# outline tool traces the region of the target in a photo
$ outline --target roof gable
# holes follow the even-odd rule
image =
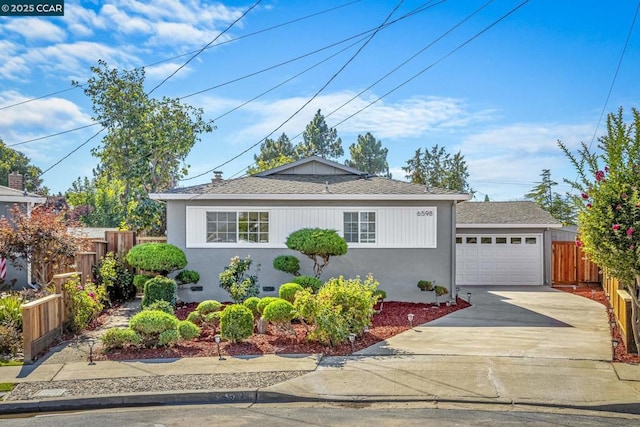
[[[558,228],[563,225],[550,214],[532,201],[513,201],[509,202],[465,202],[458,205],[456,215],[456,222],[458,226],[477,227],[499,226],[506,227],[549,227]]]
[[[316,156],[310,156],[272,169],[255,174],[254,176],[261,177],[276,175],[362,175],[366,175],[366,173],[339,163]]]

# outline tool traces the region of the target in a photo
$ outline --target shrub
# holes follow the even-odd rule
[[[158,340],[158,346],[172,346],[178,342],[180,338],[178,331],[175,329],[171,329],[163,332],[159,335]]]
[[[386,299],[387,295],[385,291],[380,289],[377,289],[373,291],[372,296],[376,298],[376,302],[382,301],[382,300]]]
[[[174,308],[168,301],[161,300],[157,300],[143,308],[145,309],[143,310],[158,310],[172,315],[175,313]]]
[[[246,275],[252,266],[252,261],[248,256],[243,260],[236,256],[231,259],[231,263],[225,268],[223,272],[219,274],[220,287],[226,290],[231,296],[235,303],[241,303],[248,298],[259,294],[258,280],[256,275]]]
[[[275,300],[265,307],[263,314],[263,319],[282,329],[291,329],[291,320],[297,315],[294,307],[290,302],[283,299]]]
[[[314,326],[313,330],[309,332],[309,337],[334,346],[346,340],[350,333],[361,334],[366,326],[370,325],[372,316],[374,312],[373,307],[377,300],[373,294],[378,284],[372,276],[368,276],[363,283],[358,276],[356,279],[345,279],[341,276],[337,278],[333,278],[326,283],[315,296],[308,289],[298,293],[294,306],[298,314]]]
[[[448,294],[448,289],[442,286],[438,286],[440,285],[434,287],[434,290],[437,296],[441,296],[447,294]]]
[[[185,340],[192,340],[200,336],[201,331],[199,327],[195,324],[187,320],[179,321],[177,328],[178,333],[180,337]]]
[[[16,355],[22,351],[22,335],[16,327],[9,322],[5,323],[0,323],[0,355],[9,355],[13,356]]]
[[[251,311],[243,305],[239,304],[233,304],[226,307],[222,312],[220,316],[221,336],[233,342],[250,337],[253,333],[254,320]]]
[[[140,344],[141,340],[139,335],[135,331],[130,328],[111,328],[106,331],[101,338],[102,343],[105,350],[112,350]]]
[[[142,300],[142,306],[145,307],[158,300],[163,300],[169,302],[173,307],[176,304],[177,290],[176,282],[172,279],[162,276],[157,276],[145,282],[144,293]]]
[[[176,281],[181,284],[192,284],[190,283],[197,284],[200,279],[200,275],[197,271],[191,270],[182,270],[176,277]]]
[[[134,276],[133,281],[134,286],[138,291],[143,292],[144,290],[144,286],[147,281],[157,276],[151,275],[146,275],[138,274]]]
[[[261,299],[260,300],[256,307],[258,311],[259,314],[262,315],[266,306],[272,302],[280,299],[281,298],[273,297],[265,297]]]
[[[434,288],[433,287],[432,281],[426,280],[421,280],[417,282],[417,287],[423,291],[433,291]]]
[[[135,294],[135,288],[133,284],[133,277],[131,273],[120,256],[116,256],[111,252],[101,259],[97,265],[93,267],[93,272],[98,286],[104,286],[107,292],[109,301],[124,301],[132,298]]]
[[[304,288],[310,289],[313,293],[317,293],[319,289],[323,286],[323,282],[319,279],[312,276],[302,275],[298,276],[291,280],[292,283],[296,283],[300,285]]]
[[[213,312],[209,313],[203,317],[203,321],[206,325],[211,327],[215,329],[220,323],[221,312],[219,311],[217,312]]]
[[[104,307],[101,301],[104,300],[106,293],[103,287],[97,287],[89,282],[82,286],[79,276],[74,276],[63,284],[66,302],[67,316],[66,327],[73,332],[78,332],[86,328],[100,314]]]
[[[203,301],[197,306],[196,311],[197,311],[202,315],[206,315],[213,312],[220,311],[222,308],[222,304],[219,302],[215,300],[206,300],[204,301]]]
[[[12,324],[14,328],[21,332],[22,329],[22,315],[21,304],[25,301],[19,294],[2,294],[0,297],[0,325],[10,323]]]
[[[187,316],[186,320],[191,322],[197,325],[201,325],[204,320],[202,314],[197,311],[193,311]]]
[[[302,286],[296,283],[287,283],[282,285],[279,289],[279,297],[291,303],[295,302],[295,296],[298,291],[304,290]]]
[[[126,256],[126,261],[131,265],[135,267],[146,271],[155,272],[165,276],[173,271],[183,269],[187,264],[186,256],[180,248],[171,244],[163,243],[144,243],[146,244],[137,245],[131,248]]]
[[[178,322],[178,319],[173,315],[157,310],[143,310],[132,317],[130,321],[130,328],[136,332],[140,336],[142,343],[146,346],[153,346],[159,344],[159,337],[164,331],[176,330]]]
[[[251,310],[252,313],[255,319],[260,316],[260,313],[257,308],[260,301],[260,298],[256,297],[251,297],[244,301],[243,305]]]
[[[319,278],[323,270],[329,263],[331,257],[343,255],[347,253],[347,242],[334,230],[315,228],[305,228],[293,232],[287,237],[286,242],[287,247],[292,250],[298,251],[313,260],[314,264],[313,269],[316,277]]]
[[[300,264],[299,260],[297,257],[290,255],[280,255],[274,259],[273,263],[273,267],[277,270],[292,274],[296,276],[299,276]]]

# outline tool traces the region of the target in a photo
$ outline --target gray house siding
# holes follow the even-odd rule
[[[544,228],[457,228],[457,234],[476,234],[480,235],[497,234],[542,234],[543,238],[543,269],[544,285],[551,286],[552,282],[552,239],[551,230]]]
[[[326,280],[339,275],[349,278],[359,275],[363,277],[370,273],[380,282],[380,288],[387,292],[388,299],[404,301],[425,301],[432,297],[430,293],[420,292],[416,285],[419,279],[433,280],[451,290],[455,279],[455,255],[454,238],[455,210],[453,201],[405,201],[401,208],[432,206],[437,208],[437,248],[350,248],[346,255],[333,258],[320,279]],[[251,248],[245,247],[213,248],[186,248],[186,206],[235,206],[256,209],[266,205],[264,201],[249,200],[217,201],[196,199],[188,201],[174,200],[167,201],[167,241],[184,250],[189,263],[187,268],[200,272],[203,291],[192,291],[187,287],[179,291],[180,298],[185,301],[201,301],[205,299],[229,301],[229,295],[219,287],[218,275],[234,256],[244,257],[248,255],[261,266],[258,276],[260,287],[273,286],[274,292],[261,292],[261,296],[277,295],[278,286],[291,280],[291,275],[275,270],[272,266],[273,259],[280,254],[296,255],[300,260],[302,274],[311,274],[312,261],[299,253],[288,250],[282,241],[282,248]],[[334,201],[269,201],[268,206],[303,206],[310,209],[314,207],[360,207],[364,202]],[[370,201],[366,204],[378,207],[398,207],[398,202],[386,201]]]

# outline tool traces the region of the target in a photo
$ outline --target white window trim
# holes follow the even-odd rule
[[[379,234],[378,221],[379,215],[377,209],[364,209],[360,208],[348,209],[346,208],[342,210],[342,229],[341,233],[343,238],[345,238],[344,223],[344,213],[356,213],[358,218],[358,229],[357,233],[358,237],[358,242],[347,242],[349,247],[360,248],[369,248],[378,247],[379,241]],[[375,242],[360,242],[360,222],[361,224],[360,215],[362,213],[366,213],[368,214],[373,213],[375,216]]]

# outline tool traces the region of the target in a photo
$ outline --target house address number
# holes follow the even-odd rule
[[[434,214],[432,210],[421,210],[417,211],[417,217],[429,216],[433,216],[433,214]]]

